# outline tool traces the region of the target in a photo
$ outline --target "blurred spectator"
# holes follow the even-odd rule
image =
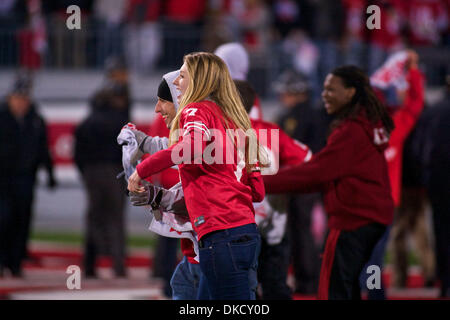
[[[132,70],[138,73],[147,74],[153,70],[161,52],[161,30],[159,22],[162,8],[162,0],[128,0],[126,12],[126,20],[127,24],[125,38],[125,48],[128,62]]]
[[[32,206],[34,195],[34,188],[36,181],[36,172],[40,166],[45,166],[48,173],[48,186],[53,188],[56,183],[53,176],[53,167],[47,143],[46,125],[43,119],[37,112],[36,106],[32,101],[30,96],[31,90],[31,79],[28,73],[20,74],[12,90],[1,104],[0,109],[0,160],[0,276],[5,268],[9,269],[14,277],[22,277],[22,263],[27,254],[27,249],[32,217]]]
[[[131,101],[129,83],[129,72],[128,67],[124,59],[120,56],[110,56],[105,62],[105,72],[106,70],[105,87],[114,88],[120,95],[125,102],[123,103],[125,104],[124,108],[119,108],[119,112],[123,114],[123,117],[130,118],[130,110],[132,102]]]
[[[450,126],[450,75],[446,76],[446,92],[444,98],[437,104],[428,111],[426,138],[427,143],[426,162],[426,185],[432,208],[433,214],[433,226],[435,238],[435,250],[436,256],[437,276],[440,281],[441,288],[440,297],[445,298],[450,298]]]
[[[250,55],[259,54],[265,54],[268,49],[269,43],[269,32],[271,21],[270,13],[264,1],[260,0],[243,0],[243,10],[240,12],[236,12],[236,18],[239,24],[241,36],[241,41],[248,51]]]
[[[281,104],[285,109],[278,121],[281,128],[291,137],[306,144],[315,154],[325,145],[328,123],[326,113],[324,108],[320,110],[312,107],[310,96],[310,85],[305,77],[293,71],[284,72],[275,84],[275,89],[279,96]],[[287,226],[295,278],[295,292],[302,294],[313,294],[317,292],[320,267],[319,250],[315,243],[311,230],[312,212],[315,205],[322,200],[320,194],[310,194],[302,195],[288,196],[288,222]]]
[[[434,46],[441,43],[442,35],[447,30],[449,23],[449,18],[447,9],[443,1],[439,0],[411,0],[405,6],[406,16],[408,20],[409,28],[409,40],[411,45],[416,47],[423,46]]]
[[[286,37],[292,29],[300,27],[301,19],[300,19],[302,11],[301,6],[304,2],[297,1],[291,0],[272,0],[273,23],[276,33],[276,38],[282,39]]]
[[[348,64],[355,65],[360,67],[364,67],[364,56],[366,27],[366,12],[368,1],[366,0],[344,0],[342,1],[345,11],[345,32],[343,40],[344,58],[343,64]]]
[[[396,210],[396,212],[401,204],[403,145],[406,139],[414,128],[419,117],[424,107],[424,76],[418,67],[419,61],[419,57],[417,53],[412,50],[406,50],[392,55],[375,74],[370,77],[371,84],[375,89],[382,102],[387,105],[390,110],[395,127],[391,133],[389,139],[389,147],[384,151],[387,164],[392,196]],[[407,219],[407,215],[398,215],[395,211],[393,223],[387,230],[384,235],[375,247],[370,260],[367,264],[363,271],[370,265],[376,265],[382,268],[384,264],[385,249],[389,237],[391,226],[394,230],[397,225],[407,225],[401,221]],[[385,295],[383,281],[381,289],[377,289],[369,290],[369,299],[380,300],[385,300]],[[394,98],[390,101],[389,94],[389,88],[391,85],[394,89]],[[362,278],[367,278],[367,274],[362,271]]]
[[[447,15],[447,27],[445,31],[443,33],[443,43],[445,47],[449,48],[450,46],[450,1],[447,0],[444,4]]]
[[[87,44],[88,33],[91,27],[90,15],[92,10],[93,0],[55,0],[51,1],[44,1],[42,4],[45,10],[45,12],[49,14],[48,19],[49,40],[51,49],[51,55],[55,66],[59,68],[66,67],[72,67],[83,68],[87,66],[87,53],[88,49]],[[71,30],[67,28],[66,22],[68,17],[67,8],[72,5],[77,5],[81,11],[81,29],[77,29]]]
[[[126,186],[122,179],[117,180],[116,175],[122,171],[122,154],[121,149],[116,142],[116,138],[121,129],[129,120],[130,100],[128,90],[126,68],[118,59],[107,62],[107,81],[104,87],[95,94],[91,101],[91,114],[76,128],[75,137],[76,141],[74,158],[82,176],[88,196],[88,205],[86,217],[86,231],[84,249],[84,272],[87,277],[96,277],[95,263],[98,255],[111,255],[113,262],[113,267],[116,277],[126,277],[125,262],[125,221],[124,210]]]
[[[239,41],[239,37],[232,31],[233,23],[230,22],[230,16],[228,10],[229,1],[224,0],[208,1],[207,11],[205,17],[202,45],[204,51],[209,52],[213,52],[215,48],[224,43],[236,41]]]
[[[125,10],[126,10],[127,0],[96,0],[94,4],[94,13],[96,20],[96,30],[98,43],[97,46],[97,65],[102,65],[105,59],[110,56],[124,56],[123,43],[123,26]]]
[[[42,15],[41,8],[41,0],[28,0],[27,5],[28,17],[26,26],[18,34],[20,57],[19,56],[20,66],[31,70],[40,68],[41,67],[44,54],[47,48],[47,33],[45,21]]]
[[[345,14],[343,5],[341,1],[329,0],[317,0],[312,2],[313,6],[313,12],[314,16],[313,23],[311,28],[312,32],[312,37],[316,40],[320,52],[319,79],[325,79],[326,75],[339,65],[339,44],[344,34],[345,20]]]
[[[402,32],[405,20],[402,8],[402,1],[396,0],[379,0],[374,2],[380,7],[380,16],[381,28],[379,29],[368,30],[369,36],[368,65],[369,74],[372,74],[376,69],[380,67],[389,55],[404,48],[404,44],[402,40]]]
[[[0,41],[1,45],[0,54],[0,65],[12,66],[17,64],[18,57],[19,55],[17,45],[16,33],[19,28],[23,27],[26,21],[27,13],[26,3],[25,0],[2,0],[0,3]]]
[[[402,179],[401,202],[397,211],[390,239],[391,241],[392,264],[393,270],[393,286],[403,288],[407,287],[407,283],[409,260],[409,249],[408,240],[413,240],[415,249],[425,282],[426,286],[432,286],[435,270],[434,262],[435,261],[430,232],[431,228],[428,217],[428,198],[425,191],[423,176],[423,156],[425,149],[423,138],[424,117],[427,112],[423,112],[417,123],[417,125],[406,140],[404,145],[403,152]]]
[[[310,83],[311,97],[314,101],[318,98],[320,93],[318,73],[319,57],[320,53],[318,48],[308,36],[305,32],[299,29],[293,29],[285,39],[282,44],[285,55],[289,57],[290,63],[284,67],[286,68],[292,68],[298,72],[306,76]]]
[[[207,8],[207,0],[164,0],[164,19],[163,28],[164,48],[163,65],[172,68],[178,68],[182,63],[182,59],[184,55],[191,52],[202,51],[201,44],[203,37],[206,10]]]

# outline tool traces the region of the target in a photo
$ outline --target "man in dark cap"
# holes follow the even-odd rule
[[[107,89],[107,92],[116,96],[116,100],[121,99],[127,105],[121,111],[125,117],[130,117],[130,108],[132,103],[130,96],[130,86],[129,73],[128,68],[126,62],[123,57],[119,56],[110,56],[105,60],[104,67],[105,75],[104,82],[100,90]]]
[[[37,169],[43,165],[47,170],[49,187],[55,187],[52,162],[47,143],[46,125],[42,117],[37,113],[36,108],[30,99],[31,83],[31,78],[29,74],[19,74],[13,88],[6,98],[0,105],[0,159],[0,276],[6,267],[14,277],[22,277],[22,262],[27,254],[27,244],[29,236],[32,213],[32,206]]]
[[[116,141],[117,136],[124,124],[128,123],[131,103],[128,86],[128,74],[125,64],[118,58],[111,58],[105,63],[106,75],[106,80],[102,87],[95,93],[90,102],[91,106],[91,113],[80,123],[75,132],[75,151],[74,160],[81,174],[88,196],[88,206],[86,216],[86,231],[84,247],[84,272],[86,277],[96,278],[96,260],[101,255],[109,255],[113,261],[113,267],[116,277],[126,277],[125,261],[126,255],[125,214],[125,185],[122,180],[116,180],[116,176],[122,169],[122,152]]]
[[[424,178],[433,213],[433,229],[435,237],[435,245],[437,276],[440,282],[440,298],[450,298],[450,74],[446,76],[445,90],[445,94],[442,100],[425,112],[424,118],[425,122],[424,126],[425,145],[423,146],[425,173]]]

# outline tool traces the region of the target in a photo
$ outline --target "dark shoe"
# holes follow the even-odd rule
[[[441,287],[440,298],[450,298],[450,288]]]
[[[12,277],[15,278],[23,278],[23,273],[21,269],[12,268],[11,271]]]
[[[85,278],[90,279],[94,279],[98,278],[98,276],[95,271],[96,270],[86,270],[84,274]]]
[[[118,270],[114,270],[116,278],[126,278],[127,276],[127,274],[125,270],[124,269],[120,269]]]

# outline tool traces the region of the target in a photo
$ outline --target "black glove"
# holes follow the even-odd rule
[[[159,208],[162,196],[162,189],[150,184],[144,186],[145,190],[145,191],[141,193],[129,192],[130,200],[133,206],[143,206],[150,205],[154,210]]]

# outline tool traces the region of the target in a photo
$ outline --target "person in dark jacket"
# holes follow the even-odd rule
[[[296,72],[288,70],[282,74],[275,83],[274,87],[278,94],[281,103],[285,111],[281,113],[278,123],[283,130],[291,137],[305,144],[315,153],[325,146],[327,130],[331,117],[327,115],[324,109],[315,108],[311,105],[310,88],[307,78]],[[295,292],[301,294],[317,294],[320,264],[318,247],[311,232],[312,214],[315,205],[321,203],[321,197],[319,193],[290,196],[287,198],[288,222],[288,233],[295,278]]]
[[[0,276],[4,274],[4,269],[8,269],[14,277],[22,277],[22,263],[27,254],[27,245],[29,237],[32,217],[32,207],[37,169],[42,166],[48,171],[48,183],[50,187],[54,187],[56,183],[53,174],[52,162],[47,143],[46,125],[43,118],[37,113],[35,104],[30,100],[31,80],[28,75],[21,74],[18,78],[12,90],[0,107],[0,238]]]
[[[336,116],[331,125],[331,132],[328,138],[327,145],[308,162],[289,168],[282,169],[274,176],[264,176],[266,193],[304,192],[323,192],[325,209],[329,217],[328,222],[329,232],[327,236],[320,275],[318,294],[318,299],[361,299],[358,277],[369,258],[374,247],[386,230],[386,226],[392,223],[394,207],[384,152],[388,145],[389,135],[395,126],[386,109],[376,97],[368,78],[360,68],[353,66],[344,66],[335,69],[326,77],[322,96],[327,112]]]
[[[427,115],[427,124],[424,162],[426,171],[425,182],[433,213],[433,223],[435,239],[435,244],[436,264],[437,268],[436,272],[441,284],[440,298],[450,298],[450,75],[446,76],[446,93],[444,99],[430,109]]]
[[[105,87],[96,93],[91,102],[91,114],[76,128],[75,137],[75,162],[81,173],[88,194],[88,205],[86,217],[86,228],[84,260],[84,272],[86,277],[96,277],[95,263],[98,255],[111,255],[113,262],[113,269],[117,277],[126,277],[125,262],[125,222],[124,209],[126,189],[122,179],[117,180],[116,175],[122,171],[122,154],[120,146],[116,143],[116,138],[121,129],[129,120],[128,114],[129,102],[127,91],[125,87],[115,82],[108,82]]]

